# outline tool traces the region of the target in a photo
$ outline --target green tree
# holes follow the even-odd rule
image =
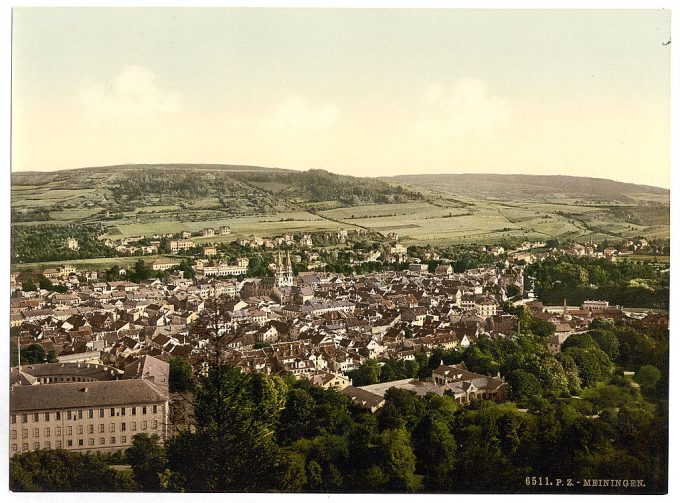
[[[135,482],[130,476],[112,469],[108,467],[101,456],[94,454],[84,454],[59,450],[40,450],[27,453],[19,454],[11,458],[9,464],[9,471],[10,477],[9,486],[11,491],[84,492],[116,492],[133,491],[137,489]]]
[[[510,386],[512,398],[520,404],[525,405],[529,403],[533,398],[543,396],[543,389],[540,380],[534,375],[522,369],[517,369],[508,374],[507,379]]]
[[[316,403],[312,396],[304,389],[293,389],[289,391],[286,401],[285,407],[281,413],[281,418],[278,429],[278,437],[282,443],[290,443],[302,438],[310,436],[312,432],[312,424]]]
[[[414,452],[417,458],[417,472],[424,475],[424,488],[436,491],[446,491],[451,481],[451,474],[455,465],[456,443],[447,424],[435,414],[429,413],[417,424],[411,436],[414,447]]]
[[[37,287],[31,280],[27,280],[22,282],[22,290],[26,292],[37,291]]]
[[[590,332],[590,334],[602,351],[606,353],[613,362],[619,359],[619,340],[615,333],[611,330],[595,330]]]
[[[590,347],[586,348],[576,347],[571,347],[564,353],[572,357],[578,369],[580,379],[583,387],[589,387],[593,386],[607,375],[610,370],[611,362],[606,354],[597,347]]]
[[[53,363],[56,359],[53,351],[50,352],[51,356],[48,358],[49,353],[46,353],[42,345],[33,343],[26,348],[22,349],[21,354],[21,364],[36,364],[48,362],[51,359]],[[16,344],[13,345],[16,347]]]
[[[50,279],[49,279],[43,275],[40,275],[39,280],[39,285],[40,289],[50,290],[53,288],[53,284]]]
[[[288,492],[302,492],[306,487],[308,483],[307,472],[305,462],[305,454],[297,452],[292,448],[283,448],[280,452],[276,467],[278,483],[278,487],[281,491]]]
[[[164,449],[159,444],[159,438],[156,434],[151,436],[143,433],[134,435],[132,445],[125,452],[125,459],[132,467],[135,479],[143,491],[160,491],[162,488],[161,476],[166,469],[167,461]]]
[[[416,463],[416,458],[411,447],[408,432],[402,428],[399,429],[389,429],[382,432],[378,437],[378,459],[381,460],[380,467],[387,480],[385,487],[388,491],[401,491],[414,492],[421,488],[423,478],[415,473]]]
[[[190,390],[192,386],[192,370],[190,362],[183,358],[175,357],[169,360],[169,387],[171,392],[181,392]]]
[[[149,266],[141,259],[140,259],[135,262],[133,273],[130,276],[131,281],[142,281],[147,280],[153,277],[154,273],[153,269]]]
[[[194,431],[183,432],[168,443],[168,455],[169,467],[175,475],[177,484],[186,490],[194,492],[241,492],[264,491],[275,487],[276,462],[278,458],[278,446],[275,441],[275,432],[280,413],[285,403],[286,385],[281,378],[259,374],[243,374],[236,368],[229,365],[213,365],[206,376],[200,379],[196,394]]]
[[[634,379],[640,386],[643,391],[647,393],[651,393],[661,378],[661,373],[658,368],[651,365],[642,365],[635,374]]]
[[[376,359],[368,359],[355,370],[348,372],[348,374],[354,386],[362,386],[379,383],[380,378],[380,367]]]
[[[530,331],[536,335],[546,338],[554,334],[556,328],[554,324],[548,321],[544,320],[536,319],[532,319],[529,328]]]

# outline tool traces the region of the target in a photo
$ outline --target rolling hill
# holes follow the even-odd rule
[[[490,174],[427,174],[423,175],[403,175],[381,179],[394,183],[401,183],[449,193],[456,195],[468,195],[509,200],[522,199],[571,199],[633,203],[646,197],[650,201],[668,202],[669,190],[657,187],[620,182],[599,178],[552,175],[512,175]]]
[[[69,226],[96,228],[98,238],[174,233],[186,230],[196,232],[204,227],[230,225],[233,233],[218,239],[232,240],[242,236],[273,236],[288,232],[310,232],[357,228],[365,229],[375,236],[398,232],[400,241],[409,244],[484,244],[530,240],[567,239],[600,241],[641,236],[666,239],[669,235],[669,192],[664,189],[600,179],[558,176],[502,175],[418,175],[383,178],[361,178],[338,175],[321,170],[299,171],[251,166],[190,164],[137,164],[86,168],[51,172],[20,172],[12,174],[12,224],[17,236],[28,236],[49,231],[51,225],[56,236],[69,232]]]

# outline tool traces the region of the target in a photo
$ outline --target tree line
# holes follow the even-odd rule
[[[606,300],[613,304],[629,307],[645,307],[663,309],[668,309],[669,297],[669,274],[659,272],[653,265],[631,261],[613,261],[583,257],[561,257],[538,262],[527,266],[526,276],[533,278],[536,295],[546,304],[561,304],[565,298],[570,305],[579,305],[585,300],[593,299]]]

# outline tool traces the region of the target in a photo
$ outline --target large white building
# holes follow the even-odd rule
[[[247,266],[231,265],[225,264],[221,264],[217,266],[208,267],[204,266],[203,269],[203,274],[206,276],[234,276],[245,275],[247,272]]]
[[[11,369],[9,441],[10,455],[42,449],[60,449],[83,452],[111,452],[125,449],[131,445],[133,436],[140,433],[157,434],[162,442],[167,438],[169,413],[168,390],[168,364],[149,356],[144,356],[127,367],[122,380],[118,380],[120,372],[101,365],[73,364],[47,364]]]
[[[170,248],[172,253],[176,253],[179,251],[184,251],[195,247],[196,243],[190,239],[182,239],[180,240],[174,240],[170,241]]]
[[[154,261],[151,268],[155,271],[164,271],[176,267],[180,265],[180,261],[179,260],[162,257]]]

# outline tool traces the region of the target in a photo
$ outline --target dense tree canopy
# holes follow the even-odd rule
[[[38,491],[59,492],[82,491],[95,492],[114,491],[132,491],[139,489],[132,477],[123,473],[115,471],[107,465],[102,457],[94,454],[83,454],[58,450],[41,450],[15,455],[10,461],[10,491]]]
[[[628,307],[644,307],[668,309],[669,295],[669,278],[667,273],[660,272],[652,264],[629,261],[614,261],[584,257],[580,258],[565,256],[558,259],[549,259],[532,264],[526,268],[526,277],[532,277],[537,295],[545,304],[561,304],[565,298],[570,305],[579,305],[585,300],[596,298],[608,301],[613,304],[624,305]]]

